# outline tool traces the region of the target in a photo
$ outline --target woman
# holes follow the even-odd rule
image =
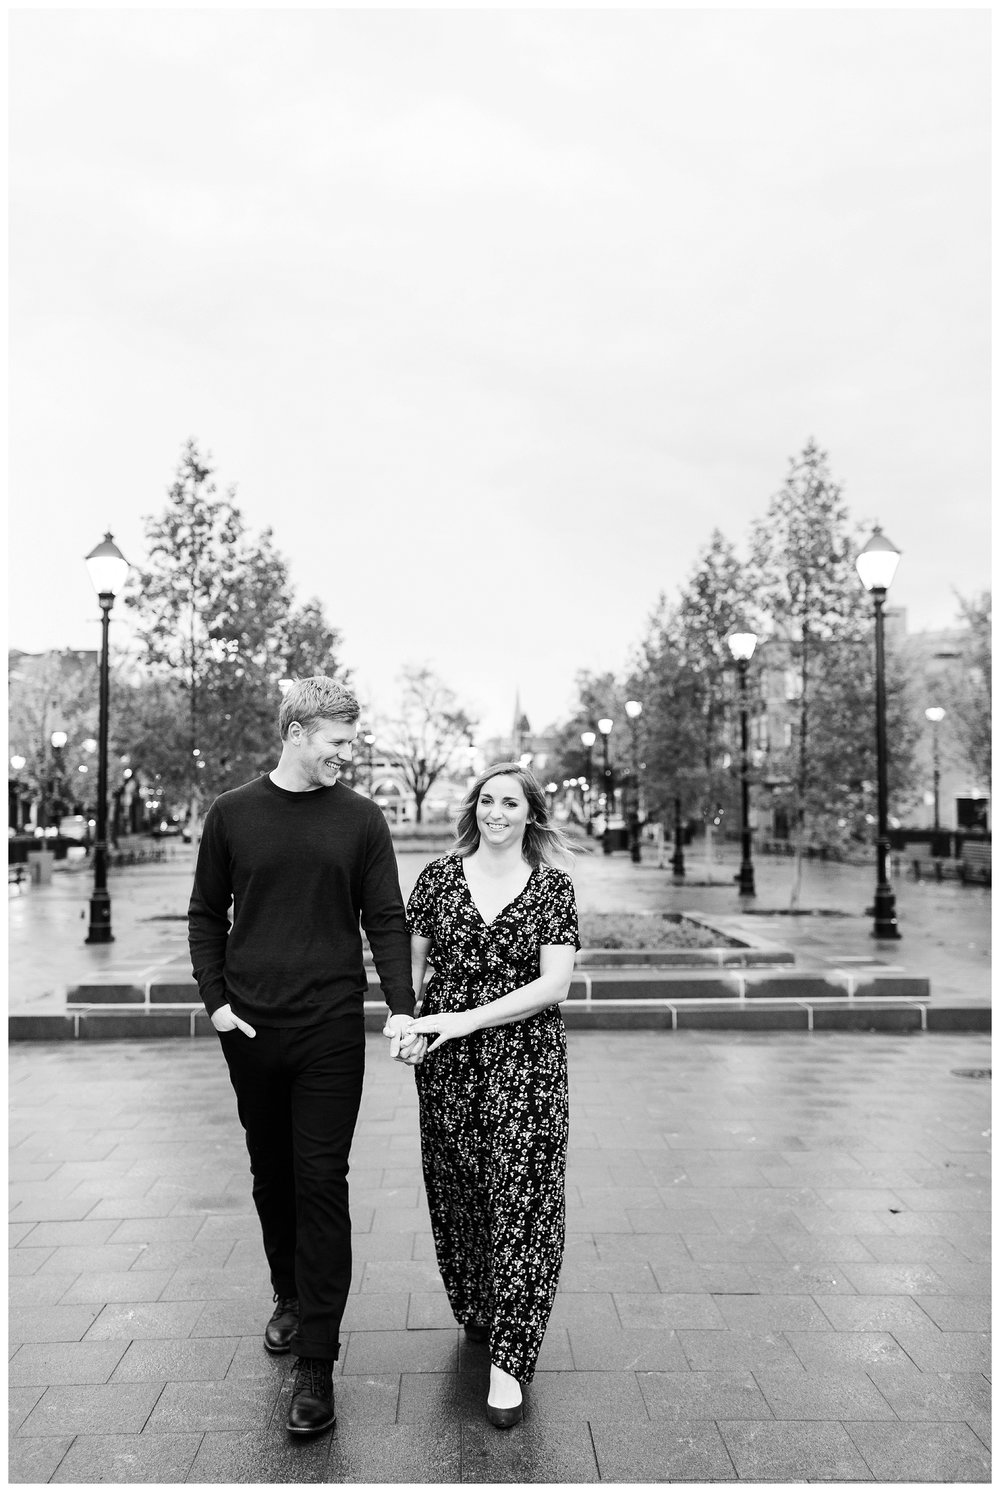
[[[403,1042],[401,1055],[416,1062],[424,1175],[438,1262],[454,1314],[472,1340],[489,1341],[491,1361],[487,1416],[494,1425],[506,1429],[522,1420],[522,1385],[531,1381],[556,1290],[564,1244],[568,1096],[565,1029],[558,1007],[568,993],[579,936],[572,880],[557,862],[572,863],[569,843],[550,821],[544,794],[533,774],[512,762],[490,767],[474,784],[461,809],[455,850],[422,870],[407,905],[415,990],[419,1000],[427,963],[434,965],[418,1016]]]

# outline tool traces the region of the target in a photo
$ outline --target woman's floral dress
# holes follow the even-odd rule
[[[530,1382],[554,1300],[564,1247],[568,1093],[565,1028],[557,1005],[527,1018],[446,1042],[416,1067],[424,1176],[439,1267],[456,1320],[490,1325],[491,1361],[522,1382]],[[450,855],[427,864],[419,876],[406,907],[410,932],[431,939],[428,957],[434,973],[424,988],[421,1014],[462,1011],[489,1002],[538,978],[541,945],[564,944],[579,948],[574,890],[568,873],[544,865],[533,870],[524,890],[487,925],[471,897],[460,857]]]

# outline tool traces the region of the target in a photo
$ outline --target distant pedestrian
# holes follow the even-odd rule
[[[453,1312],[472,1340],[489,1342],[491,1372],[486,1414],[493,1424],[506,1429],[522,1419],[522,1384],[530,1383],[555,1296],[564,1248],[568,1093],[565,1032],[559,1005],[568,995],[578,937],[568,841],[552,823],[543,791],[531,772],[514,763],[499,763],[475,782],[462,807],[455,849],[422,870],[408,902],[415,988],[420,993],[428,961],[433,967],[418,1017],[401,1047],[423,1061],[416,1068],[424,1175],[438,1262]],[[438,1033],[423,1055],[416,1049],[415,1037]]]
[[[189,912],[189,943],[200,994],[219,1036],[246,1136],[253,1186],[276,1307],[263,1335],[271,1353],[296,1352],[298,1360],[286,1428],[295,1435],[317,1434],[335,1424],[332,1375],[352,1267],[347,1165],[361,1098],[365,1056],[364,1002],[367,986],[359,922],[363,924],[390,1012],[386,1027],[394,1057],[414,1011],[409,942],[391,837],[381,810],[338,780],[357,733],[358,701],[346,687],[320,676],[299,680],[287,690],[279,709],[280,759],[272,772],[215,799],[204,821]],[[421,1057],[426,1043],[414,1040],[408,1048],[411,1061]]]

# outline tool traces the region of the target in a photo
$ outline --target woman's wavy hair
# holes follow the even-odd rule
[[[462,803],[457,822],[456,841],[450,853],[463,858],[479,848],[481,838],[476,819],[476,810],[480,793],[486,783],[500,775],[514,777],[521,783],[528,805],[529,813],[522,844],[522,855],[534,870],[543,864],[561,869],[570,869],[578,849],[553,822],[544,791],[532,772],[516,762],[499,762],[489,767],[475,780]]]

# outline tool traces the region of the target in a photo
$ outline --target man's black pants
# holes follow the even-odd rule
[[[250,1158],[253,1190],[274,1292],[280,1297],[299,1297],[299,1326],[290,1349],[300,1356],[335,1360],[339,1353],[339,1329],[350,1286],[352,1261],[348,1185],[349,1154],[361,1100],[365,1055],[364,1019],[360,1013],[301,1028],[258,1027],[252,1039],[237,1029],[220,1034]]]

